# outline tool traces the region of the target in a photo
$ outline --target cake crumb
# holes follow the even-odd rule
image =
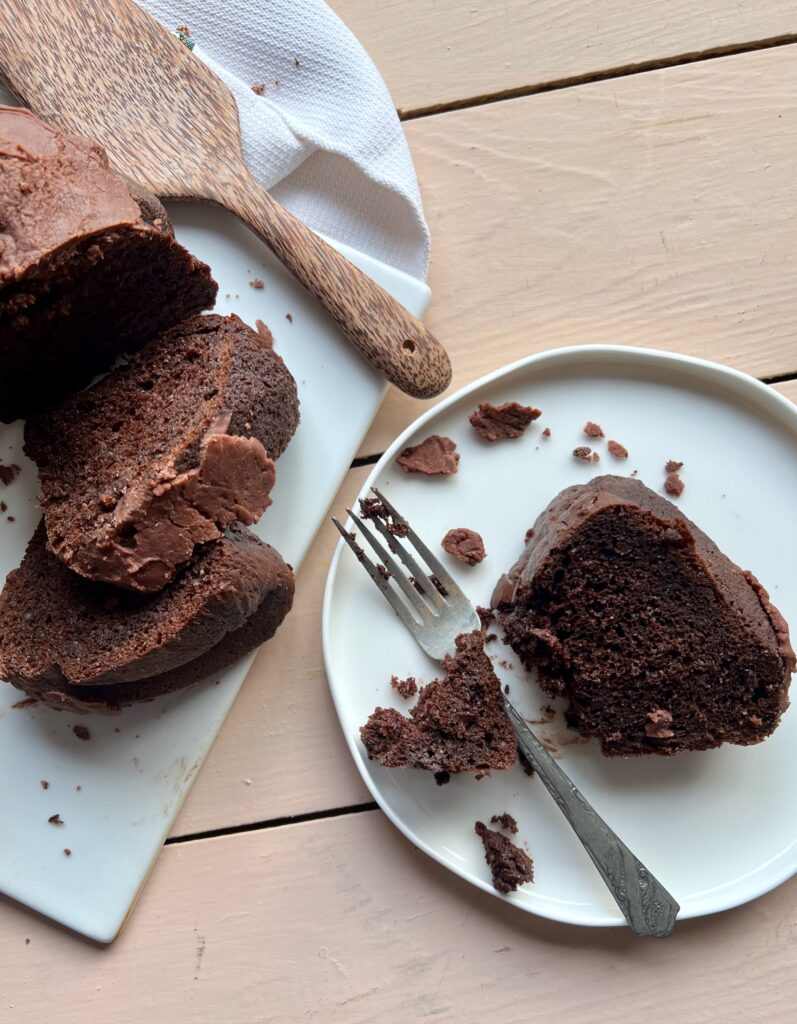
[[[469,418],[470,424],[485,441],[492,442],[520,437],[531,423],[541,415],[541,410],[514,402],[510,402],[497,406],[487,403],[480,403],[477,410],[472,413]]]
[[[31,939],[30,938],[26,938],[25,941],[25,945],[29,945],[31,943]]]
[[[448,590],[439,579],[436,575],[432,574],[430,577],[430,580],[441,596],[445,599],[448,595]]]
[[[670,496],[679,497],[683,492],[685,485],[677,472],[669,472],[665,480],[664,487],[665,492]]]
[[[525,774],[530,777],[535,776],[535,769],[521,749],[518,749],[518,760]]]
[[[461,527],[449,530],[441,540],[441,545],[444,550],[464,564],[471,566],[481,563],[486,556],[483,539],[479,533],[468,528]]]
[[[671,460],[666,461],[665,468],[665,472],[668,474],[677,472],[682,468],[684,464],[682,461]]]
[[[264,287],[264,281],[259,278],[253,278],[248,282],[250,287],[257,290],[262,290]]]
[[[72,853],[71,849],[67,848],[64,848],[63,852],[65,856],[70,857],[71,857]]]
[[[583,433],[588,437],[593,439],[605,437],[605,434],[601,426],[591,421],[587,421],[583,429]]]
[[[0,500],[0,513],[2,513],[6,512],[8,507],[4,501]]]
[[[392,577],[392,574],[388,568],[381,562],[377,564],[377,569],[380,574],[385,581],[389,581]]]
[[[668,739],[674,736],[673,730],[668,727],[672,724],[673,716],[669,711],[662,709],[654,709],[646,714],[648,720],[645,725],[645,733],[648,738],[657,739]]]
[[[485,643],[493,642],[497,640],[497,635],[494,631],[485,635],[484,639]]]
[[[439,786],[445,785],[449,783],[451,777],[450,772],[446,771],[439,771],[434,773],[435,782]]]
[[[409,699],[417,694],[418,688],[415,677],[410,676],[402,680],[394,674],[391,678],[391,686],[403,699]]]
[[[627,459],[629,454],[625,446],[614,440],[609,440],[607,445],[609,453],[615,458],[620,459]]]
[[[286,319],[287,319],[289,323],[293,323],[293,315],[290,313],[286,313]]]
[[[473,829],[482,841],[486,861],[491,872],[493,884],[496,890],[504,894],[514,891],[521,885],[533,881],[533,864],[530,857],[510,840],[499,832],[489,829],[482,821],[477,821]]]
[[[0,463],[0,483],[7,486],[11,484],[21,471],[20,467],[16,464],[6,465]]]
[[[573,449],[572,454],[575,458],[586,461],[591,461],[592,451],[590,447],[580,446]]]
[[[46,780],[42,779],[41,781],[40,779],[40,785],[43,790],[47,790],[49,787],[49,782]]]
[[[551,431],[549,427],[545,427],[542,432],[542,437],[546,439],[547,439],[551,437]]]
[[[591,456],[591,462],[596,463],[600,461],[600,456],[598,452],[594,451],[593,452]]]
[[[499,815],[493,815],[491,818],[491,824],[498,824],[499,827],[512,834],[518,834],[518,828],[517,823],[513,816],[507,812],[503,812]]]
[[[60,813],[56,813],[49,817],[48,820],[49,823],[59,826],[64,824],[64,821],[60,818]]]
[[[90,740],[91,736],[90,731],[86,726],[77,724],[79,725],[74,725],[72,730],[77,739],[85,742]]]
[[[251,86],[252,91],[257,95],[262,96],[266,91],[266,84],[261,82],[262,83],[256,83]]]
[[[450,438],[439,435],[432,435],[418,444],[406,448],[396,457],[396,462],[406,473],[418,473],[430,476],[442,476],[457,474],[460,456],[456,449],[456,444]]]
[[[76,791],[79,792],[82,790],[82,786],[79,784],[77,784],[76,787]]]
[[[484,631],[491,624],[494,622],[495,616],[492,608],[481,606],[477,606],[476,611],[481,622],[482,628]]]
[[[534,528],[530,526],[527,530],[524,536],[524,543],[528,543],[530,539],[534,536]]]
[[[11,515],[10,515],[8,516],[7,517],[7,521],[11,523],[15,522],[15,517]]]
[[[189,27],[185,25],[176,25],[176,31],[190,38],[191,33]]]

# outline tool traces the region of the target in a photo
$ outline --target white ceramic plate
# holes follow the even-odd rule
[[[101,942],[112,941],[126,918],[201,765],[248,672],[251,656],[207,683],[125,712],[117,718],[71,715],[43,708],[11,709],[23,695],[9,685],[0,687],[0,891]],[[258,317],[272,327],[276,348],[298,381],[302,423],[278,467],[272,506],[255,529],[297,569],[380,404],[385,388],[383,379],[367,365],[260,242],[228,214],[209,205],[183,204],[170,208],[178,239],[210,265],[220,287],[217,312],[236,312],[251,326]],[[22,425],[0,426],[0,462],[22,465],[21,477],[0,492],[9,509],[0,516],[0,584],[21,559],[36,522],[37,470],[21,454]],[[419,316],[425,312],[430,294],[425,284],[339,244],[345,254]],[[91,741],[79,742],[71,730],[76,722],[90,727]],[[253,289],[247,282],[256,276],[266,281],[264,290]],[[66,824],[58,828],[47,821],[56,812]]]
[[[577,347],[535,356],[481,379],[422,417],[396,441],[375,468],[367,484],[381,487],[424,538],[435,546],[450,527],[468,526],[482,533],[489,557],[472,569],[439,552],[474,603],[488,604],[494,581],[519,556],[525,531],[553,496],[564,487],[602,473],[637,474],[648,486],[661,491],[666,459],[684,460],[685,491],[677,503],[739,564],[756,572],[789,622],[797,624],[794,517],[797,506],[797,409],[773,390],[731,369],[672,354],[612,347]],[[535,863],[535,882],[507,897],[515,906],[556,920],[586,925],[617,925],[624,921],[575,836],[538,779],[527,779],[518,766],[480,781],[462,775],[441,788],[427,772],[385,769],[366,758],[357,729],[377,705],[408,708],[388,685],[392,673],[430,681],[439,669],[416,645],[342,543],[332,563],[325,598],[323,630],[327,672],[343,730],[363,779],[386,813],[414,844],[471,883],[494,893],[473,822],[507,810],[515,816]],[[681,918],[711,913],[745,902],[780,884],[797,870],[797,715],[790,710],[771,739],[753,748],[729,747],[670,758],[605,760],[595,744],[574,744],[560,717],[536,729],[557,744],[562,765],[599,811],[682,904]],[[466,418],[480,401],[512,401],[540,406],[544,414],[521,439],[488,445],[477,438]],[[398,451],[436,432],[455,439],[462,457],[457,476],[434,479],[405,475],[393,462]],[[524,713],[534,719],[548,701],[522,671],[497,667]],[[609,457],[604,442],[590,442],[581,431],[590,418],[631,451],[627,464]],[[601,454],[599,466],[573,459],[572,448],[591,443]],[[489,648],[495,659],[512,661],[510,649],[497,642]],[[550,441],[540,437],[545,425],[552,429]]]

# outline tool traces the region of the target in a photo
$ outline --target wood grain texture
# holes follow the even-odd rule
[[[734,0],[707,0],[699,5],[686,0],[601,0],[533,0],[471,0],[466,5],[459,0],[377,0],[332,0],[331,5],[363,43],[383,75],[399,110],[405,112],[454,103],[464,99],[557,82],[632,66],[743,45],[797,33],[797,18],[792,0],[770,0],[765,4],[740,4]]]
[[[797,404],[797,379],[773,385],[773,388]]]
[[[34,111],[68,132],[86,135],[103,144],[115,168],[163,198],[200,198],[224,205],[248,224],[326,311],[356,349],[391,382],[408,394],[429,398],[446,389],[452,372],[446,352],[424,325],[378,285],[285,210],[255,181],[243,161],[237,105],[230,90],[204,63],[130,0],[5,0],[0,6],[0,66],[13,89]]]
[[[650,1024],[739,1022],[769,1024],[791,1020],[797,987],[794,962],[797,951],[797,884],[793,881],[756,902],[733,911],[679,924],[672,939],[642,941],[625,929],[579,929],[537,919],[467,885],[415,849],[376,810],[362,814],[169,847],[165,851],[126,930],[111,948],[99,949],[9,904],[0,904],[1,1018],[15,1024],[165,1021],[177,1024],[289,1024],[305,1020],[334,1024],[401,1024],[429,1019],[468,1024],[483,1017],[513,1024],[597,1024],[633,1018]]]
[[[413,121],[406,125],[423,192],[433,238],[430,328],[451,341],[455,387],[530,353],[570,344],[608,342],[675,350],[717,360],[761,377],[797,371],[797,262],[797,195],[794,184],[794,150],[797,143],[797,45],[643,74]],[[426,407],[390,394],[360,453],[379,452]]]
[[[332,702],[323,667],[321,640],[321,609],[325,579],[338,536],[328,519],[323,524],[298,576],[294,608],[275,637],[262,648],[228,718],[201,771],[170,834],[180,835],[368,802],[371,798],[350,758]],[[370,468],[350,470],[331,509],[341,515],[361,489]]]

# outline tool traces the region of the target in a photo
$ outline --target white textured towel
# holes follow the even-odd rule
[[[138,0],[171,32],[179,26],[188,26],[196,52],[233,90],[240,110],[244,155],[251,170],[272,195],[310,227],[422,279],[426,277],[430,244],[416,177],[403,131],[384,82],[358,41],[322,0]],[[253,84],[265,86],[261,96],[252,91]]]

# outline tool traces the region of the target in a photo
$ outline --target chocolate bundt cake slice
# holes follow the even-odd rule
[[[64,135],[24,109],[0,106],[0,421],[11,422],[87,383],[94,374],[109,367],[120,352],[136,349],[157,333],[214,304],[217,288],[208,268],[175,241],[166,213],[159,201],[110,169],[104,149],[87,139]]]
[[[39,466],[41,499],[50,550],[76,573],[129,589],[152,593],[162,588],[191,557],[196,546],[218,538],[225,526],[237,521],[251,526],[268,506],[275,477],[274,460],[282,454],[299,422],[296,382],[272,346],[269,332],[256,333],[236,317],[210,315],[192,317],[156,338],[88,390],[73,395],[26,422],[25,451]]]
[[[750,744],[764,740],[776,727],[788,703],[788,685],[796,663],[785,622],[756,578],[731,562],[701,530],[668,501],[635,479],[605,476],[563,490],[537,519],[520,560],[498,585],[492,599],[508,641],[528,669],[536,669],[544,692],[569,698],[568,723],[585,736],[598,738],[604,755],[672,754],[716,747],[723,743]]]
[[[171,585],[156,595],[137,594],[86,580],[68,569],[46,549],[44,526],[38,526],[20,567],[9,574],[0,599],[0,677],[45,703],[77,712],[110,710],[179,689],[221,670],[272,636],[292,606],[294,588],[293,574],[276,551],[241,526],[230,527],[221,539],[205,546]]]
[[[491,769],[508,769],[516,759],[517,749],[515,734],[505,711],[500,683],[483,648],[484,638],[480,630],[456,638],[456,652],[444,659],[445,678],[436,680],[421,688],[417,704],[410,710],[408,718],[393,708],[377,708],[359,732],[369,757],[388,767],[411,767],[435,772],[487,774]]]

